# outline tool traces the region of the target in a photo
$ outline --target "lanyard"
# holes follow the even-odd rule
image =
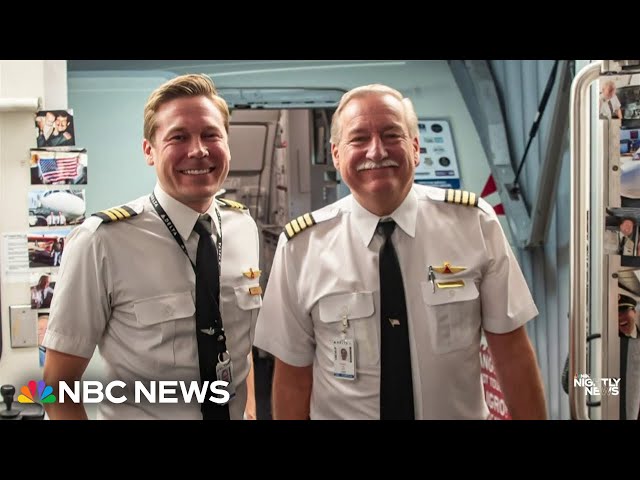
[[[226,342],[226,335],[224,331],[220,306],[220,298],[215,299],[215,315],[210,319],[214,322],[212,328],[209,323],[204,330],[198,323],[198,317],[196,313],[196,326],[204,335],[197,335],[198,351],[198,360],[201,375],[208,370],[208,362],[213,359],[207,360],[209,353],[201,353],[210,351],[206,345],[210,345],[210,340],[204,340],[211,337],[211,341],[215,341],[215,346],[213,352],[217,351],[213,365],[215,365],[215,371],[208,374],[210,376],[216,376],[219,380],[218,371],[226,371],[229,376],[229,382],[232,382],[231,365],[230,355],[227,349]],[[177,243],[188,258],[197,275],[196,265],[192,262],[185,245],[180,235],[175,226],[166,212],[159,203],[153,191],[149,197],[152,205]],[[220,291],[222,290],[221,277],[222,235],[222,223],[219,211],[215,208],[219,224],[217,239],[218,270]]]
[[[185,245],[180,235],[175,226],[166,212],[159,203],[154,193],[152,192],[149,198],[153,207],[165,224],[165,225],[189,260],[196,274],[196,267],[189,256]],[[221,288],[221,265],[222,243],[222,225],[220,214],[216,209],[217,216],[219,221],[219,231],[217,237],[217,243],[219,272],[219,284]],[[220,298],[215,300],[218,307],[217,314],[218,312],[217,318],[214,318],[214,326],[219,325],[220,330],[224,332],[222,325],[222,318],[219,307]],[[222,337],[218,338],[221,343],[222,351],[226,351],[226,346],[225,342],[226,338],[222,332]]]
[[[177,243],[188,258],[195,273],[196,267],[194,263],[192,262],[185,245],[178,231],[168,215],[159,203],[153,191],[149,197],[152,205]],[[215,208],[219,225],[217,239],[217,247],[219,274],[221,276],[222,239],[222,223],[219,211]]]

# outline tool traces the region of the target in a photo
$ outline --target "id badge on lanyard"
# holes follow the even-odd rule
[[[341,336],[336,338],[332,341],[333,353],[333,373],[334,377],[345,380],[356,380],[356,343],[352,334],[354,330],[350,328],[348,318],[348,312],[344,310],[342,318]]]

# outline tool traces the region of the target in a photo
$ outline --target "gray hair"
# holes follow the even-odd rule
[[[401,93],[395,89],[381,84],[372,84],[354,88],[343,95],[335,112],[332,119],[330,143],[338,145],[341,139],[342,131],[341,114],[348,103],[355,98],[361,98],[370,95],[389,95],[401,101],[404,111],[404,118],[410,137],[414,138],[418,136],[418,119],[412,103],[410,99],[403,97]]]

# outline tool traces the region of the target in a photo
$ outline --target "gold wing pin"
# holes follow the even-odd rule
[[[246,278],[253,279],[254,279],[260,276],[261,272],[261,270],[257,269],[255,270],[251,268],[247,272],[243,272],[243,274]]]
[[[466,267],[454,266],[452,266],[450,262],[444,262],[442,266],[437,266],[433,267],[433,270],[441,274],[454,274],[466,270]]]

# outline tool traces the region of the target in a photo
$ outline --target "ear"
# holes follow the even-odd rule
[[[153,166],[154,165],[153,154],[153,147],[150,142],[146,139],[143,139],[142,147],[144,156],[145,156],[146,162],[149,166]]]
[[[416,167],[419,165],[420,161],[419,152],[420,154],[419,137],[415,136],[417,137],[414,137],[412,142],[412,146],[414,150],[414,166]]]
[[[338,171],[340,170],[339,165],[339,152],[338,147],[337,145],[332,143],[331,146],[331,152],[334,166]]]

